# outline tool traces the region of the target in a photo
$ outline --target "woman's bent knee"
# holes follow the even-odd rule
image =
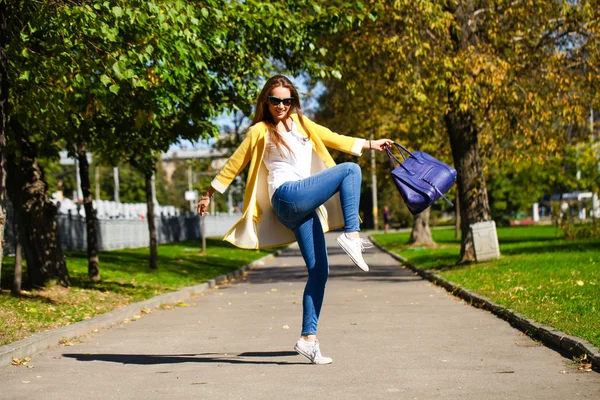
[[[360,167],[358,164],[351,162],[347,162],[340,164],[343,165],[345,167],[349,175],[350,174],[355,174],[359,176],[361,176],[362,172]]]

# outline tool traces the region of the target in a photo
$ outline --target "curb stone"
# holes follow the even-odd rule
[[[108,328],[136,315],[140,314],[143,309],[151,309],[166,304],[175,304],[197,293],[203,292],[215,286],[221,282],[241,277],[244,272],[256,268],[273,259],[282,253],[283,248],[273,253],[252,262],[232,272],[209,280],[201,284],[182,288],[174,292],[165,293],[143,301],[133,303],[89,319],[55,329],[35,334],[25,339],[5,345],[0,347],[0,367],[11,365],[12,359],[30,357],[50,347],[59,344],[60,340],[90,333],[97,329]]]
[[[463,288],[459,285],[443,278],[431,270],[426,270],[412,264],[405,258],[392,251],[386,249],[369,236],[370,241],[378,248],[388,254],[425,279],[443,288],[453,295],[462,299],[475,307],[484,309],[505,320],[518,329],[547,346],[567,355],[571,358],[586,356],[591,363],[594,370],[600,371],[600,349],[581,338],[568,335],[552,327],[543,325],[534,321],[515,311],[495,303],[488,298]]]

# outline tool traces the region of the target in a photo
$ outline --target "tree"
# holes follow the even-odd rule
[[[564,125],[582,125],[591,102],[597,102],[598,72],[598,12],[591,2],[538,2],[531,0],[516,1],[504,0],[482,2],[468,1],[416,1],[402,0],[386,4],[375,20],[366,20],[361,29],[345,36],[341,45],[333,48],[331,57],[341,59],[345,67],[340,67],[350,90],[366,80],[377,83],[371,89],[402,109],[420,110],[420,116],[409,115],[406,123],[410,130],[415,128],[414,119],[427,118],[436,130],[448,136],[457,173],[457,189],[459,193],[462,237],[460,263],[475,260],[470,224],[491,219],[482,154],[495,154],[495,159],[518,157],[523,149],[537,148],[539,154],[553,154],[564,142]],[[374,65],[377,76],[369,74]]]
[[[140,157],[146,179],[151,175],[153,164],[145,161],[179,140],[213,136],[217,131],[212,119],[226,109],[248,109],[256,91],[257,79],[284,64],[291,72],[306,69],[326,77],[336,73],[335,68],[318,64],[313,56],[316,38],[326,31],[334,31],[352,23],[354,15],[363,15],[362,6],[346,5],[324,9],[306,0],[273,4],[260,1],[232,2],[217,0],[203,4],[172,0],[151,1],[125,0],[116,4],[100,0],[85,2],[40,2],[18,1],[14,3],[15,24],[10,28],[9,81],[15,84],[11,102],[15,105],[10,116],[12,129],[11,145],[14,150],[14,177],[32,181],[15,181],[14,186],[32,206],[25,207],[33,214],[21,218],[24,227],[38,219],[49,225],[41,231],[41,224],[22,238],[29,268],[42,270],[45,261],[41,254],[62,258],[62,265],[66,268],[51,221],[55,212],[48,200],[42,172],[37,161],[38,156],[55,156],[61,139],[81,157],[86,148],[115,163]],[[84,187],[88,233],[92,247],[94,219],[88,190]],[[97,251],[90,249],[88,265],[91,278],[98,277]],[[85,160],[81,159],[82,182],[89,182]],[[43,246],[31,247],[35,241],[34,232],[52,242],[38,240]],[[43,281],[49,276],[42,274],[39,278]],[[284,36],[286,40],[271,40]],[[60,264],[57,259],[50,264]]]
[[[433,241],[429,225],[429,219],[431,208],[427,208],[426,210],[419,214],[414,216],[413,227],[408,243],[413,247],[437,247],[437,244]]]
[[[6,178],[6,138],[8,106],[9,97],[8,94],[8,81],[7,70],[8,70],[6,49],[8,32],[8,23],[7,6],[6,2],[1,2],[0,5],[0,275],[1,277],[2,264],[4,249],[4,235],[7,218]]]

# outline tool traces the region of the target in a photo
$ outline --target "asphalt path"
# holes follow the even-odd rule
[[[56,346],[33,357],[27,366],[0,367],[0,399],[359,399],[600,399],[600,373],[578,371],[575,365],[555,351],[541,345],[492,314],[472,307],[400,266],[396,260],[374,248],[364,255],[372,270],[366,274],[355,267],[335,242],[336,233],[327,234],[330,258],[330,273],[319,329],[322,353],[335,361],[330,365],[312,365],[292,350],[300,332],[303,289],[307,275],[299,251],[293,246],[281,255],[237,281],[232,281],[187,300],[178,307],[154,311],[139,318],[88,335],[65,346]]]

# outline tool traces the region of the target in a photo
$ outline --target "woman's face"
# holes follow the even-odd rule
[[[291,107],[289,99],[291,98],[291,93],[289,89],[281,86],[273,88],[269,95],[271,99],[268,98],[267,101],[269,111],[273,117],[275,124],[277,124],[281,121],[285,119]],[[279,104],[275,105],[274,106],[273,102],[278,102],[278,98],[280,100],[288,100],[286,101],[279,101]],[[287,107],[284,103],[288,103]]]

